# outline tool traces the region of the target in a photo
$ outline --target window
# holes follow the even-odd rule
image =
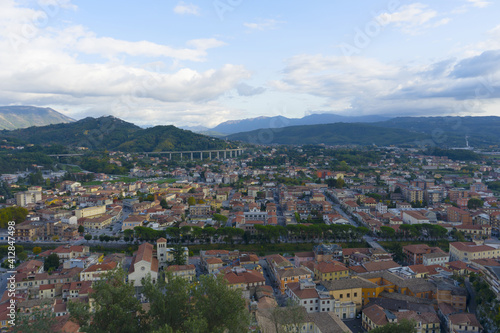
[[[343,298],[343,293],[342,295],[341,293],[339,298]]]

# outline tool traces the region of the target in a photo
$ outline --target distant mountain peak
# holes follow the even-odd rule
[[[43,126],[53,124],[74,122],[75,120],[51,108],[45,107],[46,108],[30,106],[0,106],[0,129],[14,130],[15,129],[26,128],[34,126]]]
[[[362,122],[372,122],[385,121],[391,119],[391,117],[387,117],[375,115],[361,116],[343,116],[332,113],[325,112],[321,113],[312,113],[301,118],[290,118],[280,115],[271,117],[267,116],[262,116],[254,118],[249,118],[237,120],[232,120],[224,122],[209,130],[220,133],[229,134],[267,128],[280,128],[288,126],[313,125],[343,122],[347,123]]]

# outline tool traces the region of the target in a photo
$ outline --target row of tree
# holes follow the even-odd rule
[[[329,225],[322,223],[309,225],[305,224],[292,224],[285,227],[277,225],[256,225],[255,228],[257,232],[253,234],[240,228],[226,227],[215,228],[210,226],[203,228],[196,226],[171,227],[164,230],[156,230],[146,227],[136,227],[132,230],[125,230],[123,240],[128,241],[140,240],[143,241],[153,241],[161,237],[168,238],[174,242],[181,242],[186,243],[197,241],[203,241],[210,244],[214,239],[221,240],[227,243],[234,243],[235,240],[240,240],[245,242],[256,241],[263,243],[276,242],[282,237],[288,240],[301,240],[308,241],[316,239],[320,239],[334,241],[359,241],[365,235],[370,233],[369,229],[365,227],[355,227],[351,225],[339,225],[335,224]],[[108,239],[99,239],[102,241],[117,240],[112,238]],[[90,240],[91,235],[86,235],[85,239]],[[93,239],[97,239],[95,235]]]
[[[403,224],[399,226],[399,232],[396,232],[393,228],[385,226],[381,226],[379,234],[382,238],[391,238],[393,239],[408,238],[412,239],[421,237],[434,239],[441,238],[445,237],[448,233],[447,229],[441,226],[432,224]]]
[[[94,312],[90,312],[87,304],[76,302],[69,302],[69,310],[72,319],[80,325],[82,331],[90,333],[113,332],[131,333],[140,332],[176,332],[203,333],[244,332],[248,331],[249,317],[240,291],[230,289],[221,276],[217,277],[202,275],[196,284],[192,284],[184,279],[177,277],[167,276],[168,284],[163,278],[159,278],[157,283],[153,284],[150,278],[144,279],[142,292],[149,302],[149,310],[144,310],[139,301],[135,296],[135,290],[132,284],[125,282],[126,273],[122,270],[116,270],[93,285]]]

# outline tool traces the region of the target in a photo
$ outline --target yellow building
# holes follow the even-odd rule
[[[214,210],[221,209],[222,207],[222,201],[218,200],[212,200],[206,203],[210,204],[211,208]]]
[[[276,276],[280,286],[281,293],[284,294],[288,283],[297,282],[300,280],[312,280],[312,275],[310,271],[303,267],[297,267],[299,268],[294,268],[282,269],[278,270]]]
[[[100,216],[91,218],[89,217],[82,218],[79,222],[79,224],[84,226],[87,229],[91,229],[98,230],[103,229],[110,225],[113,221],[113,216],[111,215],[105,214]]]
[[[384,271],[382,272],[363,274],[363,279],[375,284],[375,287],[368,287],[363,289],[364,304],[368,303],[370,297],[378,297],[381,292],[395,293],[427,299],[436,299],[437,295],[437,288],[434,284],[424,279],[418,278],[408,279],[404,279],[392,273]]]
[[[194,265],[190,264],[186,265],[173,265],[166,267],[166,271],[170,273],[175,277],[180,277],[185,279],[189,282],[193,282],[196,277],[196,270]],[[167,283],[168,282],[167,277],[167,275],[165,278]]]
[[[226,201],[228,199],[227,194],[228,193],[220,193],[216,194],[216,200],[221,201]]]
[[[450,261],[454,261],[458,260],[466,262],[477,259],[483,259],[496,258],[500,257],[500,250],[490,246],[486,245],[477,245],[472,242],[454,242],[450,244]]]
[[[55,284],[47,284],[45,285],[41,285],[39,288],[39,298],[41,299],[54,298],[56,295],[56,288]]]
[[[105,214],[106,210],[106,205],[101,205],[103,206],[86,207],[88,208],[79,209],[75,210],[75,215],[77,218],[90,217],[97,216]]]
[[[327,281],[336,280],[349,277],[349,269],[343,265],[339,263],[327,262],[318,262],[314,267],[314,279],[321,281]]]
[[[321,284],[328,292],[330,296],[336,300],[344,303],[347,302],[351,302],[356,305],[356,309],[359,313],[363,304],[363,300],[362,296],[363,288],[368,287],[374,287],[372,283],[360,278],[354,277],[355,278],[337,280],[333,281],[322,281]]]

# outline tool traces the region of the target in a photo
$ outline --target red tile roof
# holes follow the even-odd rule
[[[331,262],[321,262],[317,264],[316,265],[315,269],[322,273],[327,273],[345,271],[349,269],[343,265],[339,264],[335,264]]]
[[[301,290],[300,287],[300,283],[298,282],[295,282],[287,284],[287,286],[290,290],[292,292],[299,298],[303,300],[303,299],[318,298],[319,296],[315,288],[306,288]]]
[[[182,271],[195,270],[195,265],[190,264],[188,265],[174,265],[168,266],[166,270],[169,272]]]
[[[224,278],[228,283],[229,284],[239,284],[262,283],[260,284],[265,283],[265,279],[263,275],[256,271],[251,270],[247,270],[249,271],[237,272],[232,271],[225,273]]]
[[[376,304],[373,305],[368,307],[362,310],[363,314],[367,317],[374,323],[378,326],[382,326],[387,324],[388,323],[384,309],[380,306]]]

